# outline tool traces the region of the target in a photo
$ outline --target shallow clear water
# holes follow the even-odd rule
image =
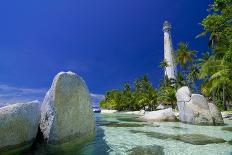
[[[136,119],[138,117],[135,115],[111,114],[95,114],[96,118],[97,130],[96,137],[91,141],[86,144],[81,146],[77,146],[73,145],[64,149],[58,148],[60,147],[49,149],[40,146],[36,149],[28,152],[18,153],[19,154],[41,154],[45,155],[56,154],[80,154],[89,155],[120,154],[120,155],[133,153],[136,154],[154,154],[177,155],[220,155],[232,155],[232,145],[227,142],[232,140],[232,131],[222,130],[223,126],[202,126],[190,125],[177,122],[164,122],[150,123],[142,122]],[[205,145],[198,145],[202,143],[192,143],[192,139],[183,141],[175,135],[192,135],[196,134],[201,134],[200,136],[201,140],[205,141],[204,135],[216,138],[224,139],[226,142],[219,143],[215,143],[211,141]],[[232,127],[232,120],[225,120],[226,127]]]

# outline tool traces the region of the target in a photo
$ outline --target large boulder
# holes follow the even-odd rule
[[[41,104],[36,101],[32,102],[26,103],[18,103],[10,105],[0,108],[0,152],[6,150],[23,146],[28,146],[32,143],[36,136],[40,119],[40,105]]]
[[[180,121],[187,123],[205,125],[223,125],[224,123],[220,112],[217,108],[213,103],[209,103],[205,97],[199,94],[191,94],[188,87],[185,86],[177,90],[176,96],[177,98],[177,103],[179,111],[179,117]]]
[[[161,110],[149,112],[146,112],[144,116],[141,117],[141,119],[149,121],[176,121],[176,117],[174,111],[173,113],[172,108],[168,108],[168,109]]]
[[[184,86],[178,89],[176,95],[176,99],[177,97],[179,101],[185,101],[185,102],[190,100],[191,98],[191,93],[188,87],[186,86]]]
[[[209,107],[212,117],[213,121],[214,121],[215,125],[223,125],[224,123],[221,112],[219,111],[221,110],[218,110],[217,106],[213,103],[210,102],[208,103]]]
[[[41,114],[40,129],[43,134],[43,138],[50,144],[59,144],[74,140],[77,140],[81,142],[85,141],[93,137],[95,133],[95,122],[91,105],[91,100],[89,91],[83,79],[74,73],[70,72],[61,72],[56,75],[54,79],[51,87],[47,93],[42,104],[41,110],[42,112]]]

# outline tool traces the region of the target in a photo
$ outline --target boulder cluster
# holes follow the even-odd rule
[[[221,113],[217,108],[215,104],[211,102],[207,101],[207,100],[203,95],[197,94],[191,94],[191,93],[188,87],[185,86],[177,90],[176,96],[177,100],[177,104],[179,112],[179,118],[181,122],[193,124],[206,125],[223,125],[224,123]]]
[[[140,118],[147,121],[177,121],[179,116],[179,121],[183,122],[184,123],[200,125],[223,125],[224,123],[221,113],[218,109],[214,103],[208,101],[203,95],[197,94],[192,94],[187,86],[184,86],[177,90],[176,95],[178,111],[179,111],[179,115],[176,114],[172,109],[173,108],[169,108],[161,110],[149,112],[145,112],[145,114]]]
[[[29,146],[36,141],[38,133],[42,133],[42,139],[44,143],[51,144],[62,144],[73,140],[77,141],[82,142],[86,141],[94,136],[95,132],[95,122],[92,111],[91,106],[91,100],[89,91],[83,79],[79,76],[72,72],[61,72],[56,75],[54,79],[51,87],[47,93],[41,105],[39,102],[18,103],[7,106],[0,108],[0,151],[8,150],[13,148]]]

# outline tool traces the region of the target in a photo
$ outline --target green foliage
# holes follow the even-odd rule
[[[176,95],[176,91],[175,87],[171,86],[163,86],[159,88],[158,93],[158,102],[161,103],[167,104],[172,106],[173,110],[175,108],[174,104],[176,103],[176,98],[175,93]]]
[[[122,92],[118,90],[114,90],[107,92],[107,93],[105,97],[105,100],[104,100],[100,102],[100,106],[105,108],[106,107],[110,109],[117,109],[121,107],[119,106],[122,106],[117,103],[121,103],[122,99]]]
[[[160,68],[164,69],[169,66],[167,60],[166,59],[160,62]]]
[[[100,102],[100,106],[103,108],[111,109],[115,109],[120,111],[125,110],[140,110],[143,108],[147,107],[152,110],[156,107],[157,103],[157,93],[155,89],[153,87],[147,76],[146,75],[144,76],[139,78],[135,80],[134,85],[134,90],[132,90],[131,86],[127,83],[125,84],[123,89],[122,91],[118,90],[113,90],[106,93],[106,99]]]
[[[194,83],[197,78],[198,70],[199,67],[198,66],[196,63],[192,64],[197,60],[194,59],[196,56],[197,51],[193,50],[190,50],[188,44],[183,42],[180,42],[176,51],[176,58],[177,68],[178,66],[180,71],[178,73],[177,71],[175,83],[178,85],[176,87],[178,88],[184,85],[188,85],[192,90],[192,91],[196,90],[195,85]]]
[[[210,13],[201,23],[205,31],[198,36],[203,36],[209,33],[209,45],[212,50],[211,56],[210,54],[207,59],[202,59],[201,65],[199,77],[204,80],[203,81],[201,88],[202,93],[207,96],[212,96],[214,101],[220,108],[223,102],[225,111],[227,108],[226,102],[231,102],[232,100],[231,91],[232,93],[232,0],[215,0],[213,4],[211,4],[209,9]]]
[[[183,86],[187,85],[187,83],[182,73],[183,72],[178,71],[176,75],[176,79],[174,80],[174,84],[176,88],[177,89],[182,87]]]
[[[188,63],[193,61],[193,57],[195,56],[196,52],[197,51],[191,50],[190,50],[187,43],[181,42],[178,45],[178,49],[176,51],[176,61],[181,67],[186,68],[186,66]]]

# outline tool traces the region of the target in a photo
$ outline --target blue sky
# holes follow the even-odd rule
[[[108,90],[115,88],[120,88],[126,82],[132,83],[134,79],[142,75],[147,74],[156,87],[163,75],[162,70],[158,67],[160,62],[163,58],[163,38],[162,25],[165,20],[169,21],[173,24],[172,34],[174,48],[179,41],[184,41],[189,42],[191,48],[203,52],[207,50],[207,38],[195,39],[196,35],[203,31],[199,23],[207,14],[208,4],[212,2],[207,0],[179,0],[175,1],[171,0],[67,0],[42,0],[36,1],[26,0],[20,1],[8,0],[0,2],[0,17],[1,21],[0,28],[0,102],[9,98],[10,100],[19,100],[18,96],[29,98],[41,98],[50,86],[53,78],[60,71],[71,71],[75,72],[84,78],[91,92],[95,94],[103,94]]]

